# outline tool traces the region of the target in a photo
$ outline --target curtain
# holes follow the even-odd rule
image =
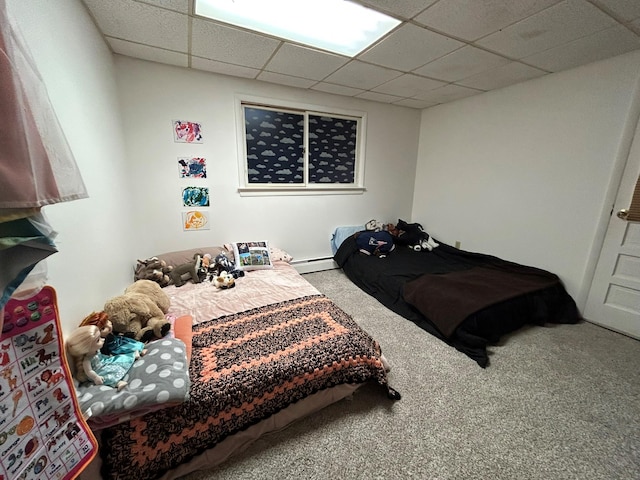
[[[2,310],[11,295],[40,261],[57,251],[53,242],[54,232],[40,211],[42,206],[88,197],[87,192],[72,152],[52,106],[44,83],[25,43],[21,37],[16,24],[10,17],[4,0],[0,0],[0,327],[3,319]]]

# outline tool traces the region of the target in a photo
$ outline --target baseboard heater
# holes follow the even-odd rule
[[[293,260],[292,259],[291,264],[300,274],[339,268],[337,263],[333,259],[332,257],[322,257],[320,258]]]

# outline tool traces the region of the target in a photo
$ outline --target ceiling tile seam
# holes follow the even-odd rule
[[[269,57],[263,64],[261,68],[259,69],[261,73],[265,72],[265,69],[270,62],[281,48],[282,48],[285,43],[281,38],[280,42],[276,47]],[[273,73],[279,73],[277,72],[270,72]]]
[[[600,5],[591,0],[584,0],[586,1],[595,7],[599,10],[613,19],[617,22],[622,24],[629,23],[634,22],[637,18],[627,21],[617,15],[613,10],[609,8],[605,5]]]
[[[152,45],[124,38],[114,36],[110,35],[104,35],[105,40],[108,39],[120,40],[121,41],[133,44],[147,47],[167,52],[176,53],[189,56],[190,55],[188,51],[184,51],[174,50],[162,47],[156,45]],[[118,52],[113,51],[114,54]],[[110,44],[106,42],[108,45]]]
[[[173,9],[165,6],[147,2],[143,0],[133,0],[137,3],[152,7],[154,8],[181,14],[183,15],[187,15],[189,14],[182,11]]]

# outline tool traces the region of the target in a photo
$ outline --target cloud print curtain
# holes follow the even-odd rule
[[[44,84],[25,44],[7,11],[5,0],[0,0],[0,312],[11,295],[37,263],[56,251],[53,241],[54,232],[48,225],[39,209],[46,205],[87,197],[86,189],[73,155],[51,104]]]

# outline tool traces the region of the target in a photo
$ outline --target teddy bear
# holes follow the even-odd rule
[[[167,265],[165,261],[161,260],[157,257],[152,257],[145,260],[137,260],[137,264],[134,275],[134,280],[138,280],[145,279],[154,281],[162,287],[169,285],[171,281],[170,273],[172,272],[173,267]]]
[[[421,224],[417,223],[411,223],[411,224],[399,219],[396,225],[389,224],[387,229],[394,238],[395,243],[399,245],[406,245],[416,251],[420,251],[425,250],[430,251],[439,246],[439,245],[423,228]]]
[[[155,281],[148,280],[138,280],[128,287],[123,295],[116,296],[106,302],[103,309],[113,324],[113,332],[123,334],[142,342],[147,342],[154,337],[162,338],[169,332],[171,325],[165,316],[169,308],[170,302],[169,298]]]

